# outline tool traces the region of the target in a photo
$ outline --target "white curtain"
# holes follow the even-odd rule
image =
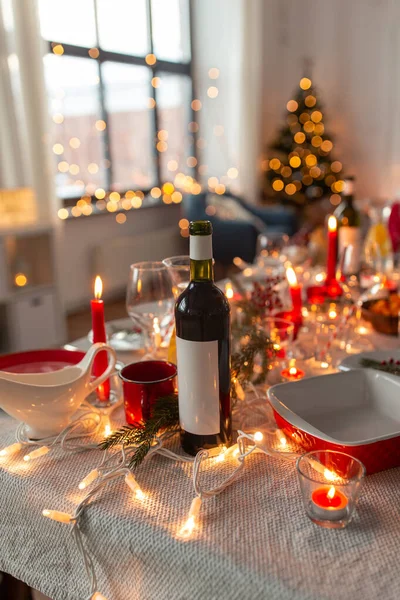
[[[32,187],[36,196],[38,220],[41,226],[50,223],[56,215],[56,204],[49,144],[47,103],[43,67],[43,49],[35,0],[0,0],[0,188]]]
[[[262,140],[262,68],[263,58],[261,53],[263,24],[264,0],[192,0],[195,93],[202,103],[202,108],[197,114],[200,127],[198,134],[200,145],[199,153],[202,179],[205,184],[210,177],[217,177],[221,183],[244,196],[251,202],[257,202],[260,157]],[[210,87],[218,88],[217,98],[210,98],[207,93]],[[208,71],[213,68],[220,71],[217,79],[210,78]],[[238,176],[233,178],[228,177],[229,169],[238,169]]]

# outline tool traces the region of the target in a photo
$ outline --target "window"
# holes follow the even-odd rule
[[[128,191],[140,191],[145,194],[182,175],[192,175],[197,162],[193,134],[192,92],[189,0],[39,0],[39,12],[42,36],[49,43],[49,53],[44,58],[46,82],[52,126],[52,147],[55,158],[56,185],[58,194],[69,207],[82,197],[97,200],[98,207],[104,208],[104,200],[112,191],[117,199]],[[161,196],[157,188],[153,193],[154,198]]]

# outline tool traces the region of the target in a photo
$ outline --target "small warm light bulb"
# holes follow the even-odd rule
[[[0,457],[8,456],[18,451],[22,448],[22,444],[17,442],[7,447],[3,448],[0,452]]]
[[[289,370],[289,374],[292,375],[296,375],[297,371],[297,368],[295,367],[291,367]]]
[[[46,446],[43,446],[33,451],[24,457],[24,461],[27,462],[31,460],[33,460],[42,456],[46,454],[50,451],[50,448]]]
[[[335,487],[332,485],[329,490],[327,494],[328,498],[332,499],[335,495]]]
[[[325,369],[329,368],[329,364],[327,362],[323,361],[323,363],[322,361],[320,365],[321,367],[321,368]]]
[[[43,516],[62,523],[70,523],[73,518],[70,514],[63,512],[52,510],[45,509],[41,512]]]
[[[102,295],[103,287],[102,280],[100,276],[96,276],[94,288],[94,295],[96,299],[101,299]]]
[[[323,281],[325,277],[324,273],[318,273],[317,275],[316,273],[315,279],[317,282],[321,282]]]
[[[286,271],[286,276],[290,287],[297,285],[297,277],[295,272],[293,268],[292,267],[288,267]]]
[[[259,442],[263,440],[263,434],[259,431],[257,431],[254,435],[254,441]]]
[[[337,229],[337,220],[335,216],[334,215],[330,215],[330,216],[328,219],[328,230],[331,232],[335,232]]]
[[[227,451],[226,445],[221,448],[221,452],[216,456],[215,461],[218,462],[223,462],[225,459],[225,455]]]
[[[337,316],[337,312],[333,309],[328,312],[328,315],[330,319],[335,319]]]
[[[139,500],[143,500],[146,498],[146,494],[142,491],[133,474],[132,473],[128,473],[125,477],[125,481],[128,486],[135,495],[135,497]]]
[[[189,538],[192,534],[196,526],[196,519],[199,514],[201,506],[201,498],[197,495],[192,501],[187,520],[179,531],[177,536],[184,538]]]
[[[280,439],[280,443],[282,447],[285,447],[287,445],[287,441],[285,437],[281,437]]]
[[[90,600],[107,600],[107,598],[99,592],[96,591],[92,596]]]
[[[107,437],[111,435],[112,434],[112,430],[110,424],[106,424],[105,426],[104,433],[104,437]]]
[[[99,475],[99,473],[98,469],[94,469],[80,482],[78,486],[80,490],[82,490],[89,486]]]

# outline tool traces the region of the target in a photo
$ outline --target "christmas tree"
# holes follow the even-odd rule
[[[325,128],[323,111],[315,88],[310,78],[304,76],[299,83],[299,87],[294,99],[289,100],[286,106],[287,110],[286,120],[277,137],[270,147],[269,159],[264,162],[266,172],[265,183],[265,197],[284,203],[290,203],[302,206],[328,197],[333,206],[339,204],[341,199],[340,194],[343,190],[345,184],[341,178],[342,164],[332,157],[333,143]]]

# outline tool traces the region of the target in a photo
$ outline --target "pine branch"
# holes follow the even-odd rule
[[[147,455],[160,430],[169,431],[179,431],[179,411],[178,394],[158,398],[154,405],[151,417],[144,422],[138,423],[136,427],[125,426],[104,439],[99,445],[102,450],[106,450],[120,444],[136,447],[129,464],[129,468],[135,468],[139,466]],[[234,326],[233,331],[234,337],[240,341],[242,345],[239,351],[233,354],[231,364],[231,378],[232,382],[231,389],[232,397],[236,398],[236,381],[243,385],[249,382],[256,384],[262,383],[267,376],[269,361],[274,352],[273,346],[266,334],[253,326],[242,327]],[[254,368],[258,357],[260,357],[261,372],[254,376]]]
[[[398,376],[400,376],[400,364],[396,364],[391,358],[389,361],[382,361],[382,362],[371,359],[363,358],[360,362],[363,367],[376,369],[377,370]]]

